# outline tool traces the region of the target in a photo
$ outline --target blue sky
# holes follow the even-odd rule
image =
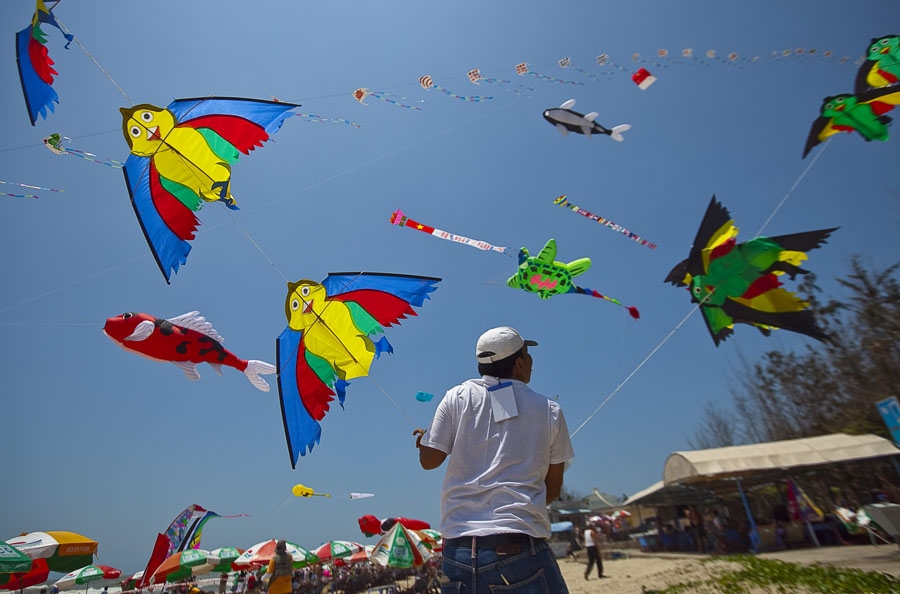
[[[31,127],[19,87],[12,38],[32,18],[31,2],[0,2],[8,43],[0,68],[0,180],[64,189],[35,199],[0,198],[0,260],[5,278],[0,302],[5,456],[0,539],[35,530],[74,530],[99,540],[101,561],[131,572],[143,567],[156,535],[189,503],[245,518],[215,520],[205,529],[203,547],[246,546],[270,538],[286,538],[310,548],[335,537],[367,542],[356,525],[359,515],[406,516],[437,523],[442,472],[419,469],[411,429],[428,424],[437,401],[417,403],[415,392],[441,393],[475,373],[474,340],[487,327],[509,324],[536,341],[532,387],[560,401],[572,430],[590,419],[573,439],[577,459],[564,478],[567,490],[631,494],[660,479],[666,455],[685,448],[707,402],[727,404],[736,369],[768,348],[805,348],[812,340],[781,331],[768,339],[746,326],[717,349],[698,315],[687,321],[594,416],[590,416],[692,310],[687,294],[662,282],[671,267],[685,257],[712,193],[727,206],[747,240],[770,218],[765,235],[841,226],[807,262],[831,296],[843,295],[834,278],[846,273],[851,254],[861,254],[867,267],[886,267],[900,254],[899,144],[840,135],[801,160],[802,147],[824,96],[852,91],[856,65],[871,39],[900,30],[900,8],[890,0],[866,0],[849,9],[839,1],[745,2],[630,0],[611,2],[302,2],[137,3],[96,0],[89,4],[62,1],[54,12],[118,86],[76,44],[64,51],[58,32],[46,27],[60,101],[55,114]],[[324,420],[322,442],[291,471],[276,392],[260,393],[234,370],[200,367],[201,381],[189,383],[176,367],[125,353],[100,332],[106,318],[133,310],[165,318],[200,309],[239,357],[275,361],[275,339],[284,327],[286,281],[357,270],[438,276],[444,279],[418,316],[386,331],[395,351],[350,386],[345,411],[336,407]],[[186,266],[166,285],[142,236],[120,170],[47,151],[40,140],[55,131],[71,138],[70,147],[124,162],[128,154],[118,108],[207,95],[271,98],[300,103],[299,113],[351,120],[361,127],[291,117],[269,143],[234,164],[232,186],[240,212],[209,203]],[[498,245],[537,251],[553,236],[562,262],[590,256],[594,263],[578,282],[641,309],[638,322],[610,303],[571,294],[546,301],[505,287],[516,261],[389,225],[388,217],[397,208],[423,223]],[[604,137],[560,136],[540,115],[570,98],[604,125],[632,124],[623,144]],[[686,48],[761,57],[760,61],[635,64],[631,55]],[[551,203],[560,194],[658,244],[652,251]],[[621,70],[596,65],[603,52],[629,72],[644,64],[659,80],[644,92]],[[472,86],[465,73],[476,66],[483,75],[530,86],[534,93],[523,97],[497,85]],[[414,112],[371,97],[363,107],[350,94],[360,86],[393,94],[422,109]],[[418,86],[424,74],[458,95],[493,95],[491,101],[467,102]],[[299,482],[334,496],[296,501],[290,488]],[[514,73],[523,60],[535,72],[584,84],[558,84]],[[814,55],[771,58],[774,51],[816,48]],[[557,65],[564,56],[600,80]],[[352,491],[376,493],[372,499],[349,501]]]

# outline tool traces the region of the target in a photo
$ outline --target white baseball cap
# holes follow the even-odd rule
[[[531,340],[525,340],[514,328],[507,326],[501,326],[487,331],[480,336],[476,345],[476,358],[479,363],[492,363],[506,358],[520,351],[525,345],[532,346],[537,346],[538,342]]]

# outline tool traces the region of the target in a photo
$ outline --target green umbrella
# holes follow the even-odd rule
[[[220,559],[218,563],[210,569],[210,572],[215,572],[226,573],[232,571],[232,564],[242,553],[242,551],[234,547],[222,547],[210,551],[210,556]]]
[[[6,543],[0,542],[0,573],[5,573],[26,572],[30,570],[32,565],[32,559],[17,548]]]

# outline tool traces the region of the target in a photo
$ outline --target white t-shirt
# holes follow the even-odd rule
[[[597,545],[594,538],[594,533],[593,529],[589,529],[585,530],[584,535],[584,539],[585,547],[592,547]]]
[[[487,387],[498,384],[497,378],[486,376],[469,380],[447,392],[439,404],[431,425],[420,443],[450,455],[442,489],[440,529],[445,538],[515,532],[547,539],[551,534],[544,479],[550,465],[568,462],[575,457],[563,412],[557,403],[534,391],[520,381],[512,380],[514,396],[518,416],[495,422]]]

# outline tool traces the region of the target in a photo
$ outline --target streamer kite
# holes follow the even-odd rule
[[[289,284],[285,307],[288,325],[277,339],[278,381],[284,429],[292,467],[321,440],[320,422],[328,411],[336,393],[342,409],[350,379],[367,376],[373,360],[383,353],[392,353],[393,349],[385,336],[374,337],[384,332],[383,326],[397,324],[409,315],[417,315],[412,306],[422,307],[441,279],[432,277],[361,272],[357,273],[331,273],[320,283],[305,279]]]
[[[419,78],[419,84],[423,89],[428,90],[433,88],[453,98],[471,102],[480,102],[492,100],[493,96],[477,96],[459,95],[435,83],[430,75],[424,75]]]
[[[59,74],[53,69],[54,61],[49,57],[46,34],[41,28],[41,24],[47,24],[57,28],[66,40],[65,48],[68,49],[75,36],[65,32],[61,27],[51,9],[47,8],[43,0],[37,0],[35,10],[30,24],[16,34],[16,55],[21,85],[31,124],[35,126],[38,116],[46,119],[55,109],[54,103],[59,103],[59,96],[52,86],[54,82],[54,76]]]
[[[222,97],[176,99],[164,109],[146,103],[120,110],[123,116],[123,131],[131,151],[123,169],[134,209],[150,248],[167,283],[186,261],[199,221],[195,213],[207,202],[220,201],[236,211],[236,202],[231,193],[231,164],[268,140],[299,105],[284,102]]]
[[[713,195],[687,258],[675,266],[664,281],[673,285],[688,287],[693,303],[700,303],[704,321],[716,346],[733,333],[734,323],[752,324],[766,336],[778,328],[806,335],[821,341],[827,341],[828,337],[817,324],[808,303],[782,287],[779,277],[786,274],[792,279],[808,272],[798,266],[807,259],[806,252],[821,246],[836,228],[819,230],[775,237],[758,237],[743,243],[736,243],[738,230],[728,211]]]
[[[501,79],[483,76],[478,68],[469,71],[467,75],[470,81],[474,84],[478,85],[482,82],[500,86],[506,90],[522,97],[530,97],[534,92],[533,88],[522,85],[516,85],[510,81]]]
[[[170,319],[157,318],[145,313],[129,312],[107,319],[102,332],[125,350],[133,352],[152,360],[170,362],[179,367],[189,380],[199,380],[200,376],[195,364],[206,362],[219,374],[223,365],[232,367],[243,373],[258,390],[269,392],[269,385],[260,375],[275,373],[276,367],[263,361],[240,359],[222,346],[223,339],[208,321],[195,310]]]
[[[516,73],[520,76],[528,75],[537,78],[546,82],[583,86],[585,84],[581,81],[565,80],[530,71],[526,62],[521,62],[515,66]]]
[[[866,142],[874,140],[884,141],[888,140],[888,125],[892,120],[891,116],[884,115],[900,103],[900,85],[892,85],[888,87],[867,90],[856,95],[842,94],[830,97],[826,97],[821,108],[821,114],[813,123],[807,138],[802,157],[805,158],[814,147],[831,136],[843,132],[858,132]]]
[[[421,111],[421,108],[417,106],[413,106],[402,103],[405,98],[380,91],[375,91],[365,88],[359,88],[353,92],[354,98],[360,103],[364,105],[368,105],[365,101],[366,97],[371,97],[408,109],[419,111]]]
[[[594,134],[604,134],[619,142],[624,141],[623,133],[632,127],[628,124],[621,124],[609,129],[595,122],[598,112],[591,112],[587,114],[582,114],[571,109],[575,104],[575,99],[569,99],[558,108],[551,108],[544,111],[543,116],[550,124],[554,125],[563,136],[567,136],[570,131],[590,137]]]
[[[588,270],[592,263],[590,258],[581,258],[568,263],[555,261],[557,250],[555,239],[549,239],[537,256],[532,257],[526,247],[521,248],[518,255],[519,265],[516,273],[506,281],[509,287],[535,293],[542,299],[548,299],[557,295],[573,293],[582,294],[602,299],[625,308],[635,320],[641,316],[637,308],[624,305],[616,299],[602,294],[590,288],[577,286],[572,279]]]
[[[862,64],[858,70],[855,85],[855,93],[858,94],[870,89],[881,88],[896,84],[900,79],[900,35],[889,35],[872,40],[867,50],[866,60]]]
[[[11,185],[28,189],[55,192],[62,192],[65,190],[46,187],[32,185],[6,181],[0,181],[0,184],[5,185]],[[1,195],[18,198],[32,198],[36,199],[40,196],[33,194],[21,194],[5,192],[0,192]]]
[[[493,251],[504,253],[509,249],[504,247],[495,246],[486,242],[450,233],[418,222],[407,217],[402,211],[398,209],[391,214],[390,221],[392,225],[403,226],[421,231],[444,240],[450,241],[467,245],[483,251]]]
[[[613,73],[606,72],[602,73],[604,76],[593,73],[572,63],[571,57],[564,57],[558,61],[561,68],[570,68],[591,79],[598,82],[606,82]]]
[[[112,167],[120,168],[124,167],[124,163],[111,159],[101,157],[92,153],[70,148],[64,145],[68,142],[72,140],[68,137],[62,136],[58,133],[54,133],[42,140],[46,148],[55,154],[60,155],[71,155],[89,161]]]
[[[568,208],[574,212],[600,224],[634,241],[651,249],[655,249],[657,245],[619,225],[605,218],[583,209],[569,202],[566,195],[562,195],[553,200],[554,204]]]

